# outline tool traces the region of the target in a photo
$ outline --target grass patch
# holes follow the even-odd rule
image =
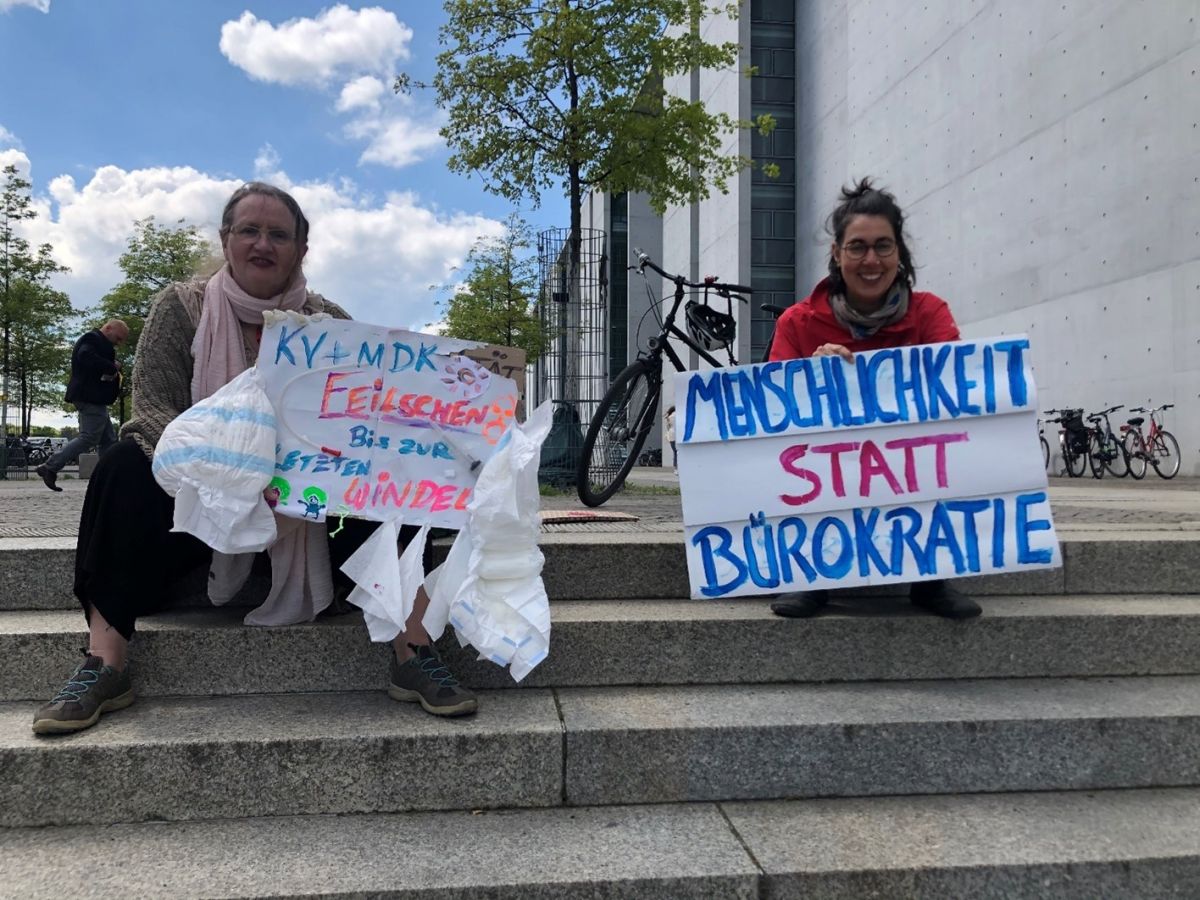
[[[643,484],[635,484],[627,481],[624,486],[624,491],[636,495],[645,495],[680,496],[680,489],[674,486]]]

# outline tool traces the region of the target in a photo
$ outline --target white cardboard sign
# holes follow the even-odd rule
[[[859,353],[852,365],[835,358],[808,359],[677,374],[675,383],[679,430],[679,465],[690,581],[693,597],[720,597],[901,582],[1062,565],[1046,492],[1047,481],[1036,436],[1036,391],[1028,361],[1028,339],[1018,336]]]
[[[276,312],[265,323],[257,363],[277,414],[276,476],[270,486],[277,513],[319,521],[338,515],[458,528],[464,524],[478,471],[514,427],[519,390],[515,382],[462,355],[476,343],[345,320]]]

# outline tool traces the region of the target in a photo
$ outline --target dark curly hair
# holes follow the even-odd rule
[[[232,227],[234,209],[239,201],[250,195],[263,195],[279,200],[294,215],[296,243],[299,247],[306,247],[309,230],[309,223],[300,208],[298,203],[290,194],[275,186],[263,182],[254,181],[245,184],[234,192],[228,201],[223,211],[219,233],[223,239],[228,235]]]
[[[841,201],[828,218],[825,228],[833,237],[836,244],[841,245],[847,226],[855,215],[872,215],[885,217],[892,226],[896,239],[900,265],[898,276],[904,280],[911,290],[916,280],[913,259],[905,240],[903,228],[904,215],[892,193],[875,187],[869,177],[864,177],[851,187],[843,187],[840,192]],[[831,293],[845,293],[845,286],[840,269],[831,250],[828,264]]]

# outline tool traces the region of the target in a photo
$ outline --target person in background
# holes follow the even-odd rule
[[[827,275],[805,300],[784,311],[777,323],[769,358],[775,360],[834,355],[852,364],[855,352],[958,340],[961,334],[945,301],[931,293],[914,291],[915,271],[912,256],[905,240],[904,216],[892,193],[875,188],[868,177],[841,191],[841,200],[827,223],[833,237]],[[912,583],[909,596],[914,605],[950,619],[965,619],[980,615],[979,605],[942,579]],[[771,607],[775,615],[796,618],[815,616],[830,600],[829,590],[808,590],[781,595]]]
[[[675,426],[675,406],[673,405],[668,408],[666,416],[666,437],[672,452],[672,462],[673,470],[677,473],[678,469],[676,443]]]
[[[139,342],[133,378],[133,418],[123,426],[121,440],[101,458],[85,494],[76,552],[74,589],[89,625],[89,646],[84,659],[55,697],[36,712],[32,730],[42,734],[74,732],[94,725],[103,713],[130,706],[135,696],[126,663],[137,617],[162,609],[171,578],[211,560],[211,550],[193,535],[173,531],[174,501],[155,481],[150,462],[167,423],[247,369],[257,357],[264,312],[277,309],[350,318],[340,307],[307,290],[301,264],[306,253],[309,224],[295,199],[281,189],[254,181],[235,191],[224,208],[219,232],[226,264],[208,280],[173,284],[155,298]],[[270,626],[310,620],[330,605],[339,567],[370,534],[375,523],[347,520],[358,534],[343,534],[326,546],[326,525],[279,517],[277,541],[271,546],[272,594],[261,609],[272,608]],[[421,622],[429,599],[421,589],[406,627],[393,642],[388,692],[394,699],[419,703],[429,713],[446,716],[474,714],[478,700],[444,666]],[[419,529],[409,525],[401,530],[401,542],[410,541]],[[424,570],[429,571],[433,552],[428,542],[424,549]]]
[[[57,474],[67,465],[75,462],[81,454],[96,447],[102,454],[116,442],[116,435],[107,409],[117,398],[120,388],[120,362],[116,360],[115,349],[128,339],[129,329],[124,321],[112,319],[99,328],[87,332],[77,340],[72,351],[71,368],[65,399],[77,407],[79,434],[35,470],[47,487],[56,492],[63,489],[57,485]]]

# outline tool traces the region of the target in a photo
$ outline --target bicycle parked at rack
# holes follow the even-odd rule
[[[1050,459],[1050,447],[1044,433],[1045,429],[1045,421],[1038,417],[1037,422],[1039,436],[1039,440],[1042,451],[1044,465],[1044,469],[1049,469]]]
[[[588,506],[600,506],[619,490],[638,458],[641,448],[654,424],[662,387],[662,360],[664,353],[678,372],[689,370],[669,341],[672,337],[689,347],[713,367],[737,366],[732,347],[736,334],[736,324],[732,312],[733,298],[745,302],[752,289],[743,285],[719,282],[711,276],[697,282],[666,272],[640,250],[635,250],[639,262],[633,268],[645,279],[647,268],[675,284],[674,297],[670,310],[659,321],[660,329],[637,359],[618,374],[603,397],[591,421],[584,441],[576,481],[579,498]],[[689,299],[684,307],[687,332],[678,327],[675,320],[689,290],[701,293],[702,300]],[[708,305],[710,293],[726,300],[728,311],[723,313]],[[710,353],[723,348],[729,361],[723,364]],[[650,307],[657,314],[659,300]]]
[[[1140,481],[1145,475],[1148,465],[1152,465],[1159,476],[1169,480],[1177,474],[1181,465],[1180,449],[1177,439],[1169,432],[1164,429],[1161,420],[1163,411],[1173,408],[1174,404],[1165,404],[1152,409],[1141,407],[1130,408],[1130,412],[1146,413],[1150,419],[1149,433],[1143,433],[1144,417],[1130,418],[1121,430],[1125,432],[1124,446],[1128,454],[1130,476]]]
[[[1048,416],[1056,416],[1045,421],[1063,426],[1059,431],[1059,444],[1067,475],[1073,478],[1081,477],[1088,464],[1088,451],[1091,430],[1083,423],[1083,408],[1045,409],[1044,414]]]
[[[1113,431],[1108,417],[1110,413],[1123,409],[1123,405],[1118,405],[1086,417],[1091,424],[1088,452],[1089,464],[1094,478],[1102,478],[1106,469],[1116,477],[1124,477],[1130,474],[1130,457],[1124,443]]]

